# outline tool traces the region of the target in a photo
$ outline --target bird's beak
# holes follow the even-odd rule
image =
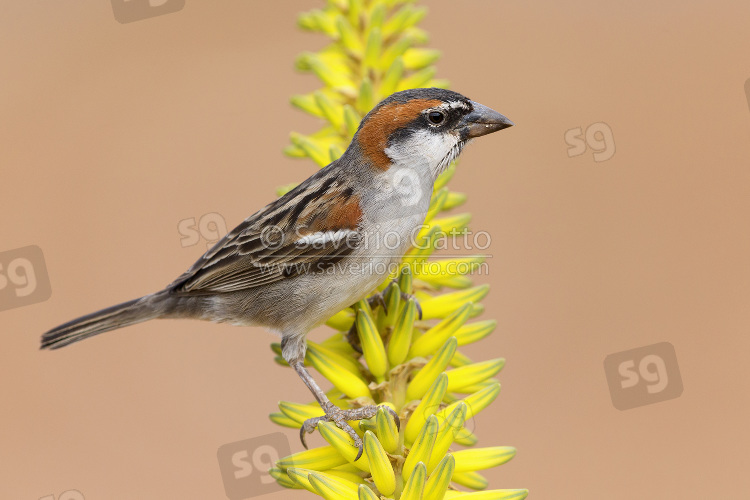
[[[461,135],[464,140],[478,137],[510,127],[515,124],[503,115],[492,109],[477,102],[471,101],[474,110],[463,118],[464,124],[461,128]]]

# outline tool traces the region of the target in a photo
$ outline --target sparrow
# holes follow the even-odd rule
[[[425,220],[435,180],[473,139],[514,125],[503,115],[456,92],[435,88],[421,88],[396,92],[379,103],[364,117],[344,154],[281,197],[244,220],[203,255],[194,265],[161,291],[89,314],[49,330],[41,336],[41,349],[57,349],[98,334],[154,319],[189,318],[247,326],[263,326],[281,336],[282,356],[305,383],[326,414],[305,422],[300,431],[301,438],[313,431],[319,421],[331,421],[348,433],[362,454],[362,441],[347,421],[366,419],[376,415],[377,405],[344,410],[334,405],[305,368],[306,334],[334,314],[364,298],[387,278],[388,271],[402,259]]]

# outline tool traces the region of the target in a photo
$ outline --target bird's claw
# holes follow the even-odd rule
[[[388,315],[388,311],[385,299],[386,292],[398,281],[394,280],[381,292],[378,292],[369,297],[367,300],[368,305],[372,308],[378,306],[382,307],[385,314]],[[350,328],[344,336],[353,349],[360,354],[364,354],[363,353],[357,330],[356,321]],[[413,299],[418,315],[418,319],[422,321],[423,315],[421,306],[415,295],[401,291],[400,294],[401,299],[405,302]]]
[[[355,321],[345,335],[345,338],[354,350],[360,354],[363,354],[363,352],[359,338],[356,323]],[[367,298],[368,305],[372,308],[378,306],[382,307],[387,316],[387,308],[383,292],[378,292]]]
[[[401,291],[400,294],[401,299],[405,302],[408,302],[409,300],[413,300],[415,304],[418,315],[418,319],[421,320],[423,315],[421,306],[418,300],[415,295],[407,293],[408,292]],[[380,295],[382,301],[382,295],[386,293],[391,286],[398,283],[397,280],[393,280],[385,289]],[[384,309],[385,311],[385,305],[383,302]],[[387,313],[387,309],[385,312]]]
[[[331,422],[335,423],[337,427],[347,432],[354,442],[354,446],[358,447],[358,452],[354,461],[358,460],[361,456],[363,452],[363,444],[362,440],[348,422],[352,420],[362,420],[371,418],[375,416],[379,407],[375,405],[371,405],[353,409],[341,409],[329,402],[328,404],[323,407],[325,415],[308,419],[305,421],[300,429],[300,439],[305,449],[308,449],[305,438],[306,434],[313,433],[319,422]],[[393,416],[398,430],[400,430],[400,420],[397,413],[390,407],[384,406]]]
[[[382,307],[385,314],[388,315],[387,305],[384,296],[384,292],[377,292],[368,298],[367,301],[371,308],[378,306]]]
[[[355,351],[361,355],[363,352],[358,334],[357,327],[355,321],[350,328],[344,335],[345,338],[350,345]]]
[[[375,294],[368,299],[368,302],[372,308],[375,305],[381,305],[386,315],[388,314],[386,303],[384,297],[392,286],[398,283],[398,280],[393,280],[383,291]],[[422,309],[420,304],[415,295],[402,291],[400,293],[400,298],[405,302],[412,300],[414,301],[418,314],[418,319],[422,321]]]
[[[410,301],[408,300],[413,300],[418,314],[418,318],[421,322],[423,316],[422,309],[420,304],[418,300],[413,294],[409,294],[405,292],[401,292],[401,298],[406,302]]]

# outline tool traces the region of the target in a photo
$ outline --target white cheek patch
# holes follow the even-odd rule
[[[437,133],[426,130],[419,130],[412,133],[408,139],[398,144],[394,144],[386,148],[385,152],[394,164],[437,176],[461,151],[462,144],[458,137],[450,133]]]
[[[439,174],[443,172],[448,166],[452,162],[459,156],[467,142],[463,141],[457,141],[451,148],[449,152],[442,159],[437,166],[437,173]]]

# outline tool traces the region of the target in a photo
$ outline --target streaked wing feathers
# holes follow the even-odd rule
[[[358,226],[362,216],[358,196],[350,189],[343,189],[331,166],[318,172],[296,188],[247,219],[210,249],[192,267],[169,286],[174,292],[182,294],[205,294],[234,292],[269,284],[298,274],[318,272],[335,263],[353,251],[361,241]]]

